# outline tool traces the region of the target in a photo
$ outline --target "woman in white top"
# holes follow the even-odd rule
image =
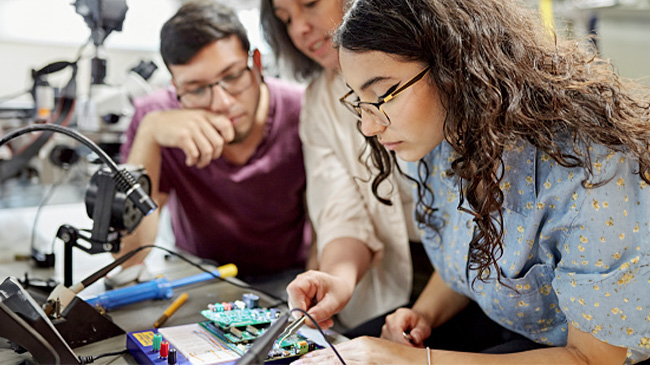
[[[412,287],[413,271],[409,241],[419,241],[413,221],[413,200],[410,194],[410,183],[399,174],[393,174],[379,185],[374,186],[367,166],[373,165],[363,137],[357,128],[357,122],[341,104],[338,99],[347,89],[339,70],[338,53],[332,44],[331,35],[341,21],[347,4],[345,0],[316,0],[307,2],[296,0],[263,0],[261,8],[262,28],[268,41],[280,59],[290,67],[297,78],[310,81],[306,92],[301,116],[300,135],[303,145],[307,179],[307,200],[310,217],[317,234],[319,263],[319,270],[307,272],[298,276],[287,288],[290,306],[304,309],[322,320],[319,325],[330,328],[333,324],[332,316],[338,313],[338,319],[343,326],[350,328],[408,302]],[[391,201],[380,202],[374,197],[373,190]],[[315,297],[323,288],[328,288],[324,297]],[[423,249],[419,257],[429,266]],[[422,288],[430,275],[427,271],[422,282]],[[415,247],[422,249],[416,242]]]

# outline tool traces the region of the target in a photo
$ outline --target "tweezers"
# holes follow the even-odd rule
[[[307,316],[303,315],[301,318],[292,323],[287,326],[281,334],[280,334],[276,343],[277,346],[280,347],[283,341],[288,337],[294,334],[304,323],[307,317]]]

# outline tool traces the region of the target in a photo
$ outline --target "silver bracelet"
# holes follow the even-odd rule
[[[429,347],[426,347],[427,355],[427,364],[429,365],[433,364],[431,363],[431,359],[430,348]]]

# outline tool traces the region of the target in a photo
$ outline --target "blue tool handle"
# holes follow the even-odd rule
[[[92,298],[87,299],[86,302],[92,306],[99,305],[105,309],[110,310],[126,305],[146,300],[163,299],[170,299],[173,295],[173,289],[165,278],[160,278],[148,282],[109,291]]]
[[[179,287],[193,284],[212,279],[215,277],[208,273],[203,273],[184,278],[171,281],[169,284],[170,287],[174,289]],[[221,277],[219,269],[211,272],[218,277]]]

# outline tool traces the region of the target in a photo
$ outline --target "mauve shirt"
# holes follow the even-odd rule
[[[302,89],[271,78],[265,78],[270,97],[269,113],[263,140],[247,163],[241,166],[234,165],[221,158],[214,160],[206,168],[186,167],[184,151],[176,148],[162,148],[160,191],[170,194],[167,205],[170,211],[171,223],[178,247],[200,257],[215,260],[221,264],[235,263],[243,275],[277,272],[304,264],[311,239],[304,201],[306,183],[301,144],[298,133],[299,118],[302,95]],[[122,158],[126,160],[140,122],[147,113],[158,110],[179,109],[174,90],[169,88],[134,101],[136,109],[130,126],[126,132],[126,141],[121,148]]]

